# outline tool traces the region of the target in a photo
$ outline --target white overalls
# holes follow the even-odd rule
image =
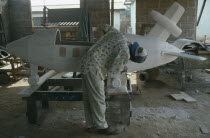
[[[95,127],[98,129],[104,129],[108,127],[105,117],[106,106],[105,99],[104,83],[104,79],[106,75],[113,75],[118,73],[122,71],[125,65],[129,61],[130,55],[127,40],[122,33],[111,27],[107,25],[105,29],[109,31],[97,42],[96,42],[82,58],[81,61],[81,71],[83,75],[83,80],[84,102],[84,107],[86,123],[87,128]]]

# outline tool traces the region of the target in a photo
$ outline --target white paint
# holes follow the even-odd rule
[[[210,1],[208,0],[206,2],[206,3],[202,16],[200,22],[198,27],[197,25],[197,29],[196,38],[198,40],[203,40],[205,35],[207,35],[207,37],[210,41],[210,23],[209,25],[210,19]],[[197,16],[199,16],[203,2],[203,0],[198,0],[198,9],[197,14],[198,12]]]

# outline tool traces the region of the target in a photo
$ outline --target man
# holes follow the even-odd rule
[[[86,54],[82,57],[81,62],[81,71],[83,75],[83,79],[84,101],[84,105],[86,124],[87,129],[90,130],[93,128],[96,128],[98,133],[102,134],[113,135],[118,134],[118,131],[108,126],[105,117],[106,104],[105,101],[104,80],[106,75],[112,76],[113,75],[118,74],[122,71],[126,71],[125,65],[130,58],[135,62],[141,62],[146,59],[140,58],[143,49],[137,44],[139,43],[134,43],[134,45],[130,44],[130,47],[127,40],[124,35],[109,25],[104,25],[104,31],[105,35],[90,48]]]

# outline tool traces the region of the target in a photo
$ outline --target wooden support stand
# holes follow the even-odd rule
[[[49,91],[49,86],[64,86],[73,87],[77,86],[82,87],[82,79],[80,78],[72,78],[68,79],[64,78],[52,78],[47,80],[44,84],[42,84],[40,88],[31,95],[28,97],[22,97],[24,98],[22,99],[27,101],[27,110],[26,114],[28,118],[28,122],[32,124],[36,124],[38,119],[38,114],[37,101],[41,101],[42,109],[49,109],[49,102],[52,101],[82,101],[83,99],[83,92],[81,91]],[[107,96],[107,101],[116,101],[120,103],[120,123],[122,124],[129,125],[130,123],[130,119],[131,113],[130,109],[131,99],[129,94],[125,95],[121,95]]]
[[[17,73],[21,71],[23,68],[23,63],[19,60],[21,59],[18,59],[14,56],[9,56],[9,57],[2,59],[0,59],[0,61],[4,61],[8,63],[9,63],[9,64],[3,67],[0,67],[0,76],[1,74],[8,75],[7,79],[8,77],[10,78],[8,73],[11,73],[12,76],[15,81],[17,80]],[[5,79],[1,81],[0,82],[4,82],[6,83],[1,84],[4,85],[8,83],[10,82],[8,81],[6,82]],[[0,77],[0,79],[2,78],[4,77]]]

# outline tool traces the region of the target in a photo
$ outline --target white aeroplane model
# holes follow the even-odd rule
[[[62,72],[80,72],[80,57],[92,46],[76,45],[61,45],[60,33],[58,29],[47,29],[45,30],[38,30],[33,34],[12,42],[7,45],[7,50],[12,54],[16,55],[22,59],[27,61],[34,65],[40,66],[57,71]],[[170,44],[166,41],[171,34],[177,38],[183,31],[176,25],[182,16],[185,10],[181,5],[174,1],[174,4],[169,8],[167,12],[163,15],[153,10],[151,13],[152,18],[157,22],[150,32],[147,36],[143,36],[130,34],[125,34],[126,38],[131,42],[138,42],[141,46],[147,50],[148,55],[146,61],[143,63],[139,64],[129,61],[126,66],[128,67],[128,72],[138,71],[143,70],[149,69],[174,61],[178,57],[190,58],[197,60],[205,60],[205,58],[186,54],[182,52],[181,46]],[[40,84],[44,81],[42,80],[36,79],[31,79],[31,84]],[[31,90],[27,89],[27,91],[35,90],[31,86]]]

